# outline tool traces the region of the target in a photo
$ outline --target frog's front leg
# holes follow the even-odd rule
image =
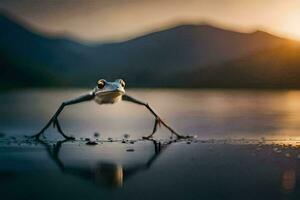
[[[145,106],[155,117],[155,121],[152,133],[148,136],[142,138],[147,139],[148,139],[152,137],[155,133],[157,131],[157,127],[158,125],[161,126],[161,124],[165,126],[171,133],[176,135],[179,138],[186,138],[189,136],[182,136],[182,135],[178,133],[165,122],[162,120],[150,106],[148,103],[145,103],[127,95],[123,95],[122,98],[122,100],[134,103]]]
[[[63,102],[56,112],[55,113],[48,122],[41,130],[41,131],[31,137],[34,137],[38,139],[51,124],[53,124],[54,128],[55,126],[59,132],[64,138],[69,139],[73,139],[75,138],[65,135],[58,121],[58,117],[65,107],[71,105],[79,103],[86,101],[90,101],[90,100],[94,99],[94,93],[89,93],[89,94],[81,96],[72,100]]]

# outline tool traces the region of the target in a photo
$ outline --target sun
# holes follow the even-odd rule
[[[287,36],[293,39],[299,40],[300,42],[300,28],[299,24],[300,20],[300,12],[294,13],[296,12],[289,12],[291,13],[287,13],[286,15],[279,25],[279,27],[278,27],[281,31],[279,32],[281,32]]]

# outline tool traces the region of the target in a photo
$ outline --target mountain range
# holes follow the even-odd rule
[[[242,33],[223,29],[206,24],[198,25],[185,24],[147,34],[127,41],[101,44],[84,44],[66,37],[50,36],[43,33],[34,31],[23,23],[8,15],[0,15],[0,22],[0,88],[37,87],[59,87],[94,86],[98,79],[113,79],[122,78],[126,80],[127,84],[132,87],[177,87],[258,88],[300,88],[300,46],[299,42],[283,38],[261,31],[249,33]]]

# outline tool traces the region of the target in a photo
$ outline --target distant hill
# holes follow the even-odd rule
[[[13,17],[0,16],[0,62],[1,66],[0,81],[0,87],[16,87],[33,86],[37,87],[50,86],[93,86],[99,78],[113,79],[121,77],[127,80],[129,85],[135,87],[262,87],[269,86],[275,79],[269,80],[267,76],[257,75],[266,69],[274,71],[280,68],[286,69],[282,66],[288,66],[291,61],[282,54],[282,48],[297,56],[298,49],[290,46],[292,41],[259,31],[251,33],[241,33],[222,29],[207,25],[180,25],[173,28],[152,33],[124,42],[95,45],[85,45],[66,38],[52,37],[34,32]],[[291,86],[283,81],[274,83],[277,87]],[[279,62],[280,67],[274,68],[274,59],[282,58]],[[296,69],[299,57],[295,56],[292,66]],[[240,73],[244,73],[242,77]]]
[[[204,86],[208,87],[245,88],[300,88],[300,44],[289,44],[257,52],[251,55],[246,56],[242,58],[227,62],[215,67],[209,67],[193,71],[193,73],[186,74],[185,77],[192,77],[189,81],[193,86],[198,87]]]

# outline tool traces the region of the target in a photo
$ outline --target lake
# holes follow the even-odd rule
[[[157,112],[160,116],[179,132],[183,134],[197,135],[202,138],[227,138],[294,137],[299,136],[300,122],[300,91],[264,91],[250,90],[246,91],[240,90],[157,90],[143,89],[126,91],[128,94],[149,103]],[[122,137],[125,133],[130,134],[132,138],[138,138],[151,133],[154,119],[147,109],[141,106],[126,102],[121,102],[117,104],[100,106],[93,102],[88,102],[66,107],[60,117],[60,122],[65,132],[78,137],[91,137],[97,131],[103,139],[109,137],[116,138]],[[12,135],[32,134],[39,131],[57,109],[62,102],[84,94],[87,90],[31,90],[4,92],[0,93],[0,131]],[[170,136],[167,130],[160,129],[157,137],[161,138]],[[50,128],[45,135],[49,137],[57,134],[55,129]]]
[[[128,94],[149,103],[161,117],[180,133],[195,136],[192,140],[179,140],[170,139],[170,133],[162,127],[155,136],[154,140],[141,140],[142,137],[151,133],[154,120],[152,115],[142,106],[126,102],[110,105],[98,106],[93,101],[66,107],[59,119],[65,133],[76,137],[76,141],[63,141],[55,128],[50,127],[45,133],[42,141],[35,141],[23,136],[38,132],[64,100],[72,99],[88,91],[84,89],[63,89],[59,90],[26,90],[1,92],[0,97],[0,199],[156,199],[299,199],[300,149],[299,131],[300,127],[300,91],[282,90],[278,91],[248,90],[207,90],[143,89],[127,90]],[[98,145],[86,145],[87,140],[97,141]],[[130,138],[124,139],[124,134],[128,134]],[[95,132],[99,133],[99,137],[94,137]]]

